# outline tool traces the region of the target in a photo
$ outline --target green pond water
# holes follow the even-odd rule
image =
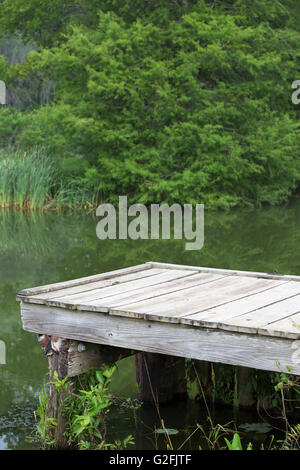
[[[285,207],[232,211],[225,213],[207,212],[205,216],[205,245],[200,251],[185,251],[185,240],[112,240],[100,241],[96,235],[97,218],[94,213],[75,212],[36,214],[24,214],[20,212],[0,212],[0,339],[6,343],[6,365],[0,365],[0,449],[39,449],[38,441],[29,442],[27,438],[34,430],[33,414],[38,402],[38,395],[47,378],[47,360],[42,354],[35,335],[22,331],[19,306],[15,299],[16,293],[21,289],[95,274],[142,263],[148,260],[182,264],[268,272],[276,270],[280,273],[300,275],[300,200],[296,199]],[[126,408],[112,408],[109,425],[119,439],[133,433],[137,449],[154,448],[153,426],[158,424],[155,410],[150,406],[143,406],[134,413]],[[179,429],[179,434],[175,436],[175,445],[182,443],[198,423],[205,425],[207,421],[204,406],[192,399],[160,407],[166,427]],[[120,362],[112,384],[112,392],[119,397],[135,397],[136,389],[134,359],[130,358]],[[224,424],[234,419],[231,407],[217,407],[214,411],[215,423]],[[259,417],[251,412],[241,412],[237,418],[240,422],[259,422]],[[198,447],[199,440],[196,436],[191,446]]]

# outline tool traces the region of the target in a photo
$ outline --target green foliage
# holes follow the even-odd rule
[[[39,149],[31,149],[27,152],[23,150],[9,148],[4,151],[0,151],[0,209],[6,208],[27,209],[38,209],[70,207],[74,208],[79,207],[89,207],[96,204],[95,196],[87,189],[81,186],[79,182],[75,179],[67,181],[63,166],[59,167],[56,159],[50,158],[48,154],[43,148]],[[79,167],[85,164],[78,159],[74,159],[73,169],[70,170],[74,176],[79,171],[76,165],[79,160]]]
[[[69,0],[54,0],[50,3],[33,0],[28,1],[18,0],[5,0],[1,2],[0,25],[2,30],[7,34],[20,34],[26,42],[33,39],[42,45],[53,44],[59,37],[63,26],[67,24],[73,3]]]
[[[55,418],[46,418],[46,411],[48,399],[49,398],[46,389],[43,389],[39,395],[39,404],[37,410],[34,414],[36,426],[36,433],[44,448],[50,447],[54,445],[55,441],[51,437],[49,430],[55,428],[56,424],[57,424]]]
[[[279,373],[281,374],[276,374],[275,379],[276,383],[277,382],[274,387],[274,389],[276,392],[280,390],[283,390],[284,387],[289,386],[293,386],[294,384],[294,377],[290,375],[288,375],[284,373]]]
[[[287,450],[299,450],[300,446],[300,423],[296,425],[292,426],[290,430],[287,434],[286,439],[284,445],[284,449]]]
[[[212,421],[208,419],[209,423],[209,427],[210,428],[206,429],[201,425],[197,424],[197,429],[201,431],[202,435],[202,439],[203,438],[206,445],[206,448],[210,450],[222,450],[223,447],[221,438],[230,431],[222,426],[220,425],[214,425]],[[200,445],[198,450],[202,450],[202,446]]]
[[[118,439],[111,442],[107,442],[107,429],[106,420],[113,402],[111,394],[109,392],[109,386],[112,376],[116,369],[116,366],[107,366],[101,370],[97,370],[78,379],[79,383],[76,391],[67,378],[60,380],[56,373],[52,382],[49,382],[60,392],[64,392],[66,395],[63,412],[67,420],[67,435],[70,446],[77,447],[81,450],[94,449],[94,450],[119,449],[125,449],[130,445],[134,444],[133,438],[130,434],[122,440]]]
[[[299,386],[293,375],[288,373],[271,372],[254,369],[247,369],[246,376],[246,380],[240,374],[239,368],[225,364],[211,363],[209,367],[205,369],[197,368],[197,361],[188,360],[187,375],[190,383],[196,383],[198,390],[198,398],[207,400],[209,402],[219,402],[237,407],[242,406],[254,406],[258,409],[271,409],[278,414],[282,409],[282,401],[285,400],[285,409],[287,413],[293,413],[295,410],[295,404],[298,404],[300,391]]]
[[[70,1],[48,3],[44,1],[4,0],[0,19],[3,31],[20,34],[44,47],[30,54],[25,64],[15,67],[12,76],[25,77],[33,73],[56,82],[53,103],[31,111],[19,137],[23,145],[43,145],[63,158],[61,169],[68,178],[77,180],[104,199],[114,201],[118,194],[127,194],[133,202],[204,202],[207,207],[231,207],[237,205],[277,204],[286,200],[298,186],[300,178],[299,157],[299,127],[297,110],[291,103],[291,82],[297,78],[300,53],[298,49],[300,9],[295,1],[226,1],[213,5],[203,1],[168,1],[134,2],[113,0],[100,2],[84,0],[75,5]],[[78,154],[83,161],[74,161]]]
[[[235,433],[231,442],[226,438],[224,438],[227,446],[228,450],[243,450],[243,449],[240,437],[238,433]],[[252,445],[250,442],[247,447],[247,450],[252,450]]]
[[[209,427],[210,428],[206,429],[202,426],[198,424],[197,429],[201,431],[202,436],[202,440],[204,440],[205,446],[200,445],[198,450],[203,450],[204,448],[207,450],[243,450],[241,438],[238,432],[233,430],[228,427],[228,425],[222,426],[218,424],[214,426],[213,422],[209,420]],[[250,441],[247,445],[246,450],[252,450],[253,446]],[[227,437],[233,434],[231,442]]]
[[[0,129],[0,148],[8,148],[18,144],[18,137],[26,121],[26,115],[20,111],[16,109],[12,108],[0,107],[0,120],[1,124]]]
[[[65,157],[67,158],[62,158],[59,163],[61,172],[64,177],[67,178],[74,178],[79,177],[86,171],[88,166],[88,162],[84,159],[79,157]]]
[[[51,190],[55,177],[53,162],[48,157],[43,151],[36,151],[26,152],[16,151],[14,152],[1,152],[0,157],[0,208],[12,207],[19,208],[29,208],[31,209],[42,208],[51,195]]]

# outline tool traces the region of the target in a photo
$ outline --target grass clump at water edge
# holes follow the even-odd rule
[[[82,187],[80,191],[77,186],[64,181],[60,176],[57,164],[54,159],[50,157],[47,151],[43,149],[35,149],[25,152],[21,150],[15,149],[13,150],[0,151],[0,209],[8,208],[33,210],[42,209],[54,209],[68,207],[88,207],[92,205],[89,202],[90,196]]]

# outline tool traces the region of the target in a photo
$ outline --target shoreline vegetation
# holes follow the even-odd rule
[[[56,211],[74,209],[91,210],[97,208],[101,203],[106,202],[101,200],[100,191],[85,189],[81,180],[76,178],[70,179],[66,178],[59,164],[59,159],[52,158],[49,152],[43,148],[37,148],[26,150],[19,148],[0,149],[0,211],[5,209],[29,211]],[[259,203],[255,204],[248,201],[244,204],[238,204],[232,207],[236,209],[244,207],[250,208],[275,205],[282,205],[289,202],[300,192],[296,189],[290,196],[282,200],[281,204]],[[213,204],[207,207],[215,210],[221,209]],[[117,202],[119,195],[114,195],[111,202]],[[131,202],[139,202],[134,200],[134,196],[130,196]],[[161,203],[168,203],[168,201],[162,201]],[[197,203],[203,203],[202,199]]]
[[[98,194],[93,194],[77,187],[75,182],[65,182],[59,173],[59,170],[57,166],[44,149],[36,149],[28,151],[17,149],[10,149],[7,151],[0,151],[0,210],[7,209],[31,211],[37,210],[41,211],[69,209],[89,209],[97,207],[98,203]]]
[[[239,207],[253,207],[284,204],[300,187],[300,139],[299,106],[292,103],[292,84],[299,76],[300,9],[298,0],[267,0],[263,1],[225,0],[212,4],[210,0],[175,2],[141,2],[136,9],[129,0],[113,1],[79,0],[78,8],[71,3],[41,1],[37,10],[36,0],[6,0],[0,8],[0,79],[5,82],[7,93],[6,106],[0,106],[0,142],[2,166],[2,204],[18,207],[88,207],[97,201],[115,203],[119,195],[127,195],[130,203],[177,203],[204,204],[207,209],[229,209]],[[39,160],[44,171],[32,166],[37,187],[24,194],[21,158],[13,169],[5,163],[9,149],[26,149],[26,162],[33,146],[44,151],[50,157],[45,163]],[[12,192],[9,181],[16,172],[19,176],[15,180],[18,188]],[[3,194],[6,183],[10,192]]]
[[[75,278],[74,273],[95,272],[122,260],[123,265],[132,265],[132,261],[150,259],[150,252],[158,259],[168,256],[193,266],[251,266],[262,272],[299,272],[299,263],[296,255],[299,245],[299,205],[289,211],[284,208],[294,196],[300,198],[300,104],[292,103],[293,85],[299,79],[300,51],[300,0],[167,0],[163,1],[101,0],[2,0],[0,11],[0,81],[5,83],[5,100],[1,95],[0,116],[0,252],[3,256],[3,312],[15,312],[15,288],[26,270],[26,280],[39,280],[56,276]],[[289,375],[250,370],[245,377],[237,368],[224,365],[208,366],[206,377],[199,365],[199,381],[196,367],[187,362],[187,371],[207,412],[209,427],[196,425],[208,449],[242,450],[248,444],[239,438],[239,427],[229,432],[212,421],[207,398],[212,397],[212,408],[218,398],[237,407],[239,395],[256,406],[259,419],[261,408],[268,413],[268,404],[279,410],[274,419],[283,426],[284,440],[270,443],[271,449],[300,449],[300,425],[295,422],[300,395],[300,382]],[[200,255],[183,249],[181,239],[144,245],[138,247],[133,238],[118,244],[109,238],[100,246],[86,213],[106,202],[118,206],[120,196],[127,196],[129,204],[204,204],[205,210],[219,213],[208,216],[206,245]],[[107,441],[104,411],[114,406],[107,387],[112,370],[99,372],[75,397],[70,388],[66,411],[69,418],[69,439],[80,448],[131,445],[131,434],[122,441]],[[45,416],[46,396],[41,394],[39,412],[41,438],[47,439]],[[259,211],[243,217],[237,210],[259,208],[282,205],[282,210]],[[18,353],[14,359],[18,386],[23,382]],[[160,430],[166,439],[166,447],[172,449],[173,445],[162,421]],[[13,323],[11,344],[17,344],[15,336],[18,327]],[[253,432],[253,423],[246,423],[242,432]],[[67,383],[56,380],[50,386],[67,387]],[[93,432],[102,426],[96,445]],[[291,409],[291,422],[286,418]]]

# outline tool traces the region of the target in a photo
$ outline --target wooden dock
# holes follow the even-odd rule
[[[300,276],[289,276],[148,262],[144,264],[115,271],[56,284],[28,289],[19,292],[17,299],[21,301],[21,313],[24,330],[39,333],[39,342],[48,357],[51,381],[56,373],[59,379],[67,378],[74,387],[79,375],[93,368],[113,363],[132,354],[136,354],[136,375],[139,386],[139,398],[145,402],[165,403],[176,397],[186,396],[186,379],[185,358],[195,358],[197,366],[205,385],[205,375],[210,361],[238,366],[237,375],[242,385],[247,379],[248,370],[243,367],[290,373],[300,376]],[[51,385],[45,418],[54,418],[57,425],[49,431],[56,443],[57,448],[68,448],[65,435],[65,420],[63,411],[64,393]],[[248,406],[249,401],[239,389],[241,400]]]
[[[16,296],[20,300],[23,328],[27,331],[82,342],[86,344],[102,345],[130,350],[222,363],[274,371],[282,371],[300,375],[300,305],[300,276],[290,276],[149,262],[144,264],[115,271],[61,283],[23,290]],[[76,370],[68,375],[75,375],[79,370],[77,366]]]

